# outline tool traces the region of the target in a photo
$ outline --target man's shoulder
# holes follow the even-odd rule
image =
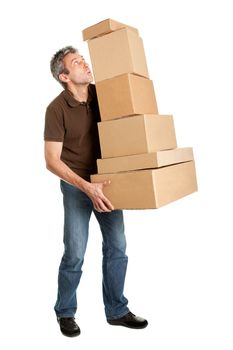
[[[47,109],[56,109],[62,107],[62,104],[63,106],[65,102],[64,95],[64,90],[57,96],[48,104]]]

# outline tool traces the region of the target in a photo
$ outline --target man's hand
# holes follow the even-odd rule
[[[106,185],[110,184],[110,181],[106,181],[102,183],[89,183],[87,187],[84,191],[92,201],[95,209],[96,210],[99,212],[110,212],[115,209],[114,208],[110,201],[105,197],[103,193],[103,189]]]
[[[50,171],[58,176],[62,179],[85,192],[92,201],[95,209],[99,212],[111,212],[114,208],[110,201],[104,196],[103,192],[103,188],[110,183],[110,181],[106,181],[102,183],[91,183],[83,179],[78,175],[71,170],[61,159],[61,155],[63,144],[62,142],[45,141],[45,152],[46,166]]]

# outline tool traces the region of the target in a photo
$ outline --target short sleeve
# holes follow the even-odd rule
[[[62,109],[60,111],[52,106],[48,106],[46,112],[45,117],[44,138],[45,141],[55,141],[62,142],[64,139],[65,129],[64,125],[64,121]]]

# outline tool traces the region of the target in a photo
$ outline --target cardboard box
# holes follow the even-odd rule
[[[98,127],[101,151],[101,157],[106,158],[117,157],[129,155],[155,152],[160,150],[173,149],[177,147],[173,118],[171,115],[147,115],[143,114],[121,119],[98,123]]]
[[[192,148],[177,148],[172,150],[160,151],[151,153],[139,154],[135,155],[112,158],[102,159],[97,159],[98,174],[114,173],[128,171],[138,170],[142,169],[146,169],[157,168],[174,164],[193,160],[193,152]]]
[[[133,73],[148,78],[149,77],[144,50],[142,39],[134,32],[128,28],[124,28],[119,30],[95,39],[89,41],[88,43],[94,76],[96,82],[111,78],[120,75],[127,73]]]
[[[110,174],[94,175],[91,176],[91,182],[102,182],[109,179],[111,183],[105,187],[103,191],[105,195],[112,203],[115,209],[148,209],[157,208],[197,191],[197,186],[194,161],[192,161],[155,169]]]
[[[137,114],[158,114],[157,104],[154,91],[153,82],[149,79],[132,74],[124,74],[119,76],[96,83],[97,94],[101,117],[102,121],[115,119]]]
[[[138,30],[135,28],[110,19],[106,19],[98,23],[87,28],[82,31],[84,41],[103,35],[120,29],[123,28],[129,28],[133,31],[138,34]]]

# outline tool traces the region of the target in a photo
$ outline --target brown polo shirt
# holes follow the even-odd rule
[[[88,99],[86,103],[77,101],[67,90],[62,91],[49,105],[46,110],[44,134],[44,140],[47,141],[63,142],[63,146],[61,156],[61,160],[77,174],[88,181],[90,180],[90,175],[97,172],[96,160],[101,157],[97,125],[100,120],[100,116],[97,99],[95,85],[90,84],[88,88]]]

